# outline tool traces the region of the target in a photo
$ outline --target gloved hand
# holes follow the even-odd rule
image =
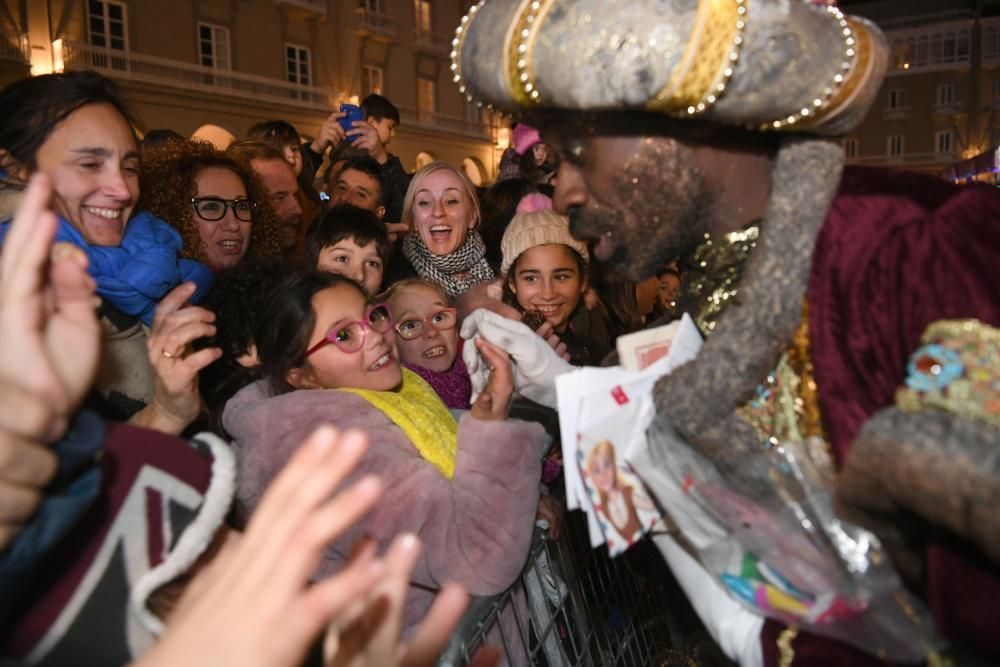
[[[463,338],[470,341],[478,335],[507,351],[514,363],[515,371],[515,388],[520,395],[548,407],[556,409],[555,377],[574,368],[558,356],[549,344],[524,324],[484,309],[477,309],[467,316],[463,322],[460,333]],[[472,401],[476,398],[486,385],[489,373],[489,367],[480,357],[474,344],[466,344],[463,350],[463,358],[469,372],[472,383]]]

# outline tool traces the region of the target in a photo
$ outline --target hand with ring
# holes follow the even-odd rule
[[[204,308],[185,304],[196,290],[194,283],[184,283],[171,291],[162,299],[155,313],[147,344],[149,360],[156,374],[154,400],[132,419],[132,423],[175,435],[179,434],[199,416],[203,406],[198,384],[199,372],[223,354],[219,348],[208,348],[193,353],[189,345],[197,339],[216,335],[215,314]]]

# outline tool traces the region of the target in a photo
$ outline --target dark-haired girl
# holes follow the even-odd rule
[[[504,352],[490,346],[479,349],[496,369],[496,380],[457,421],[422,378],[400,366],[391,315],[386,305],[373,303],[355,283],[336,275],[311,273],[287,277],[267,300],[268,321],[258,328],[255,338],[264,379],[243,389],[226,406],[222,423],[233,437],[239,463],[238,498],[245,512],[253,511],[264,490],[308,432],[326,422],[343,429],[354,428],[367,432],[372,444],[353,476],[374,472],[384,480],[386,493],[365,520],[331,546],[319,573],[323,577],[343,568],[355,540],[366,535],[385,547],[394,535],[406,531],[416,533],[426,545],[414,573],[406,617],[407,626],[415,622],[428,607],[435,591],[448,580],[457,580],[475,595],[498,594],[510,585],[521,570],[530,544],[539,495],[540,462],[546,442],[538,425],[506,420],[512,389],[512,370]]]

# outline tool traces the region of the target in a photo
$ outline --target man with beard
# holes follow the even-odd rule
[[[279,221],[283,246],[287,257],[291,257],[301,252],[305,232],[301,208],[296,197],[299,187],[293,167],[286,159],[282,152],[270,144],[261,141],[244,140],[232,143],[226,152],[247,164],[257,176],[267,192],[272,207]]]
[[[874,25],[803,0],[543,1],[494,0],[476,6],[457,31],[453,69],[461,89],[500,109],[520,113],[561,157],[554,202],[570,215],[573,235],[594,240],[594,256],[638,281],[676,257],[684,275],[678,306],[692,316],[707,339],[697,358],[658,382],[654,394],[658,414],[648,432],[649,448],[632,462],[656,496],[668,498],[670,452],[683,447],[702,457],[764,507],[784,506],[768,450],[807,441],[819,466],[825,456],[838,468],[833,484],[839,515],[874,531],[911,589],[927,601],[938,630],[957,648],[997,661],[1000,620],[992,611],[1000,589],[1000,519],[993,510],[1000,496],[1000,464],[994,454],[1000,426],[1000,285],[993,273],[1000,264],[1000,195],[986,186],[956,187],[931,177],[843,166],[843,151],[835,140],[860,122],[878,91],[889,58],[885,40]],[[854,648],[758,617],[728,598],[683,542],[664,535],[655,540],[708,628],[730,656],[745,664],[863,665],[879,662]],[[490,314],[476,312],[462,328],[466,338],[478,333],[506,347],[518,364],[521,394],[552,404],[554,377],[566,369],[546,350]],[[925,658],[932,648],[912,645],[911,661]],[[845,639],[874,652],[860,634]]]

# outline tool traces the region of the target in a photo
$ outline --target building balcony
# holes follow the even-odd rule
[[[864,155],[846,159],[847,164],[858,165],[881,166],[888,165],[912,169],[918,169],[939,166],[954,159],[954,155],[934,152],[907,152],[899,155],[889,155],[885,153]]]
[[[113,78],[174,88],[186,91],[196,91],[248,100],[284,104],[327,111],[332,107],[334,95],[328,90],[289,83],[285,81],[214,68],[152,56],[93,46],[85,43],[66,41],[63,49],[65,68],[69,70],[97,70]]]
[[[275,0],[277,6],[291,16],[295,16],[301,18],[312,18],[325,20],[327,16],[327,0]]]
[[[363,7],[356,8],[357,18],[356,30],[359,36],[387,42],[395,41],[397,34],[396,21],[387,15],[379,13]]]
[[[935,103],[932,107],[932,113],[936,115],[954,115],[962,112],[963,106],[961,102],[955,101],[957,102],[943,103]]]
[[[444,34],[428,31],[417,28],[414,31],[414,48],[435,55],[442,56],[446,56],[450,53],[451,37]]]
[[[492,141],[492,129],[489,124],[480,120],[447,115],[432,111],[412,109],[403,107],[399,108],[402,124],[408,128],[424,129],[434,132],[447,132],[466,136],[478,139]]]
[[[882,116],[884,121],[897,120],[904,120],[910,117],[910,106],[904,106],[902,107],[887,107],[882,110]]]
[[[0,32],[0,60],[17,62],[26,64],[30,62],[30,48],[27,34],[14,31],[4,30]]]

